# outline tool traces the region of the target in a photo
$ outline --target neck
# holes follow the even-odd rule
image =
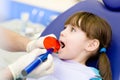
[[[76,61],[80,63],[81,64],[86,65],[86,63],[87,59],[82,58],[81,59],[77,59],[73,60]]]
[[[81,64],[86,65],[86,63],[89,57],[87,54],[88,53],[81,53],[81,54],[72,60],[79,62]]]

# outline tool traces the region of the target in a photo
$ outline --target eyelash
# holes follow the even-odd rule
[[[72,32],[76,32],[76,31],[72,26],[71,31]]]
[[[66,29],[66,27],[63,28]]]
[[[71,30],[71,32],[76,32],[75,28],[72,27]],[[64,31],[66,28],[68,27],[64,27]]]

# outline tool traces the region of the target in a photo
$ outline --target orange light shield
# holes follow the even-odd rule
[[[55,53],[56,52],[60,49],[60,43],[59,42],[56,38],[49,36],[45,38],[43,43],[45,48],[48,49],[53,48]]]

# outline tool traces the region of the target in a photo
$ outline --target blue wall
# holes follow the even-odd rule
[[[8,14],[9,12],[9,18],[8,16],[7,20],[18,18],[16,19],[20,19],[21,18],[21,14],[25,12],[29,13],[30,17],[29,16],[29,20],[35,23],[39,23],[44,25],[45,26],[46,26],[52,21],[54,17],[58,16],[58,15],[61,13],[56,11],[45,9],[46,8],[41,8],[37,7],[22,3],[14,2],[16,1],[11,1],[10,4],[9,9],[10,7]],[[34,11],[34,15],[33,13]]]

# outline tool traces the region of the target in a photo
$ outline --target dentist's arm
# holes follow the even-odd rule
[[[6,29],[2,27],[0,27],[0,48],[5,49],[9,51],[26,51],[26,49],[28,53],[29,52],[36,48],[44,48],[43,42],[46,37],[48,36],[55,37],[55,38],[57,37],[53,34],[47,35],[39,38],[35,40],[31,40],[28,38],[17,33],[10,30]]]
[[[0,28],[0,48],[5,49],[9,51],[26,51],[26,47],[27,45],[30,40],[30,39],[19,34],[8,29],[1,27]]]

